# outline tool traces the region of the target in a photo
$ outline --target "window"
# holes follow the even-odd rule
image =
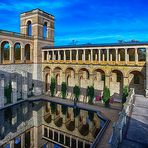
[[[47,38],[47,23],[45,21],[43,28],[43,38]]]
[[[28,21],[27,26],[27,34],[28,36],[32,36],[32,26],[31,21]]]
[[[134,84],[140,84],[140,79],[139,75],[134,75]]]

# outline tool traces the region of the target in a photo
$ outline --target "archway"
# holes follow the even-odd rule
[[[122,97],[123,87],[123,73],[119,70],[112,70],[111,72],[110,87],[111,88],[110,91],[111,95],[113,98],[121,101]]]
[[[14,60],[16,61],[21,60],[21,47],[20,43],[16,43],[14,46]]]
[[[144,75],[139,71],[133,71],[129,73],[129,77],[128,78],[129,82],[129,86],[130,88],[134,88],[135,89],[135,93],[138,94],[144,95]]]
[[[8,41],[4,41],[3,43],[2,41],[1,48],[1,56],[2,62],[9,60],[11,59],[9,59],[10,55],[10,45]]]
[[[31,54],[31,48],[30,44],[26,44],[25,47],[25,60],[31,60],[30,56]]]
[[[46,93],[49,89],[51,76],[50,78],[50,68],[49,67],[45,67],[43,71],[44,73],[45,87],[45,91]]]

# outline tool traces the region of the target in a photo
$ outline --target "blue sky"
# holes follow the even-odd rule
[[[123,40],[128,41],[133,39],[141,41],[148,41],[148,1],[146,0],[85,0],[26,0],[22,1],[18,0],[0,0],[0,29],[3,29],[12,31],[19,32],[19,16],[21,12],[24,12],[35,8],[39,8],[52,14],[55,16],[55,45],[66,45],[71,44],[74,39],[78,44],[89,43],[103,43],[118,42],[118,40]]]

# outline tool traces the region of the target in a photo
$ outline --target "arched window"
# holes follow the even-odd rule
[[[20,60],[21,58],[21,48],[20,43],[16,43],[14,46],[14,59],[16,60]]]
[[[140,84],[140,79],[139,75],[136,75],[135,73],[134,78],[134,84]]]
[[[43,28],[43,38],[47,38],[47,22],[45,22]]]
[[[27,34],[28,36],[32,36],[32,26],[31,21],[28,21],[27,24]]]
[[[10,46],[9,42],[5,41],[1,44],[1,48],[2,60],[9,60],[9,58]]]
[[[25,45],[25,58],[26,60],[30,60],[30,44],[26,44],[28,45]]]

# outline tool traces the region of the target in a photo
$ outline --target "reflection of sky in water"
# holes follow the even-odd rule
[[[20,142],[20,138],[16,138],[15,140],[15,144],[19,144]]]
[[[101,129],[104,125],[104,121],[102,120],[101,119],[100,123]]]
[[[10,144],[8,144],[3,147],[5,148],[10,148]]]

